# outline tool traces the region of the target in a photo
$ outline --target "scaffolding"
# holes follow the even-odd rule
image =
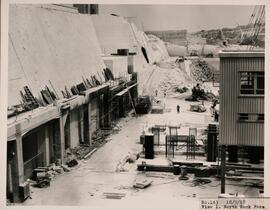
[[[197,132],[197,128],[189,128],[189,135],[187,140],[187,144],[186,159],[195,159],[196,143]]]
[[[174,157],[174,153],[177,146],[178,138],[178,129],[180,129],[180,126],[171,126],[167,127],[169,128],[169,135],[166,136],[166,157],[170,160],[172,160]]]

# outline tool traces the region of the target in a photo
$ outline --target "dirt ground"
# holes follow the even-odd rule
[[[177,176],[175,176],[171,173],[143,172],[136,172],[137,164],[142,162],[142,158],[138,159],[135,163],[125,165],[126,172],[117,172],[116,169],[120,162],[130,153],[137,153],[142,151],[142,146],[139,142],[139,138],[143,129],[152,124],[159,123],[173,124],[177,123],[182,125],[179,133],[184,134],[188,132],[188,128],[194,126],[203,128],[208,122],[212,120],[209,110],[210,103],[206,102],[207,111],[203,113],[196,113],[188,111],[190,103],[180,97],[178,98],[163,98],[166,106],[167,112],[160,114],[149,114],[136,117],[128,117],[123,119],[120,123],[122,129],[116,134],[110,136],[111,140],[93,154],[90,159],[82,161],[74,168],[70,172],[66,172],[55,177],[50,187],[41,189],[37,188],[32,188],[32,198],[25,201],[22,205],[86,205],[98,209],[105,209],[114,207],[118,209],[131,209],[139,207],[148,207],[177,209],[181,205],[188,205],[192,209],[198,209],[199,201],[199,197],[217,197],[220,191],[220,181],[211,177],[211,183],[203,186],[192,187],[189,182],[183,181],[179,181]],[[247,196],[255,196],[258,191],[257,189],[243,186],[239,182],[231,181],[227,181],[226,192],[244,194]],[[149,179],[153,181],[152,185],[148,188],[139,190],[132,187],[135,181],[142,179]],[[125,197],[121,199],[106,199],[102,193],[124,193]],[[165,155],[158,155],[153,161],[162,164],[166,164]],[[181,108],[181,112],[177,115],[176,108],[177,103]],[[165,176],[165,178],[153,177],[153,173],[159,176]],[[151,164],[151,161],[146,160],[146,162]],[[206,160],[203,156],[199,158]],[[193,180],[191,175],[190,180]],[[200,160],[196,158],[195,161]]]

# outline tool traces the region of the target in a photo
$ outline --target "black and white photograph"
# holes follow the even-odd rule
[[[8,8],[8,27],[5,32],[7,39],[7,77],[7,94],[5,110],[7,120],[5,122],[6,138],[1,140],[5,143],[4,175],[2,179],[5,184],[5,206],[83,206],[102,209],[166,209],[199,209],[200,199],[237,198],[265,198],[264,162],[265,154],[265,69],[266,5],[262,3],[254,4],[123,4],[81,3],[74,0],[73,4],[55,3],[9,3]],[[201,208],[208,209],[207,202]]]

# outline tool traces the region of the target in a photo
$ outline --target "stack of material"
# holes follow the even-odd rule
[[[104,197],[108,199],[121,199],[126,196],[125,195],[124,193],[103,193]]]
[[[148,180],[145,180],[141,181],[136,181],[134,185],[132,186],[135,188],[143,189],[149,187],[152,183],[154,181]]]
[[[57,99],[56,95],[54,91],[50,90],[48,86],[47,87],[46,85],[44,90],[41,90],[41,94],[44,102],[47,104],[51,104]]]
[[[36,185],[34,185],[40,188],[46,187],[50,186],[51,176],[49,172],[48,174],[49,169],[45,167],[41,167],[34,169],[33,174],[33,179],[36,180]]]
[[[20,93],[22,99],[22,103],[25,110],[31,110],[36,108],[39,107],[39,104],[37,100],[33,95],[28,86],[24,86],[24,90],[25,92],[24,94],[21,90]]]
[[[103,76],[104,74],[105,80],[105,81],[112,80],[114,80],[114,76],[112,72],[109,68],[105,68],[104,70],[103,68],[104,73]]]

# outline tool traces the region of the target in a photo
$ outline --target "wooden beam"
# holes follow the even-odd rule
[[[264,177],[262,176],[250,177],[252,176],[226,176],[227,179],[238,179],[253,180],[264,180]]]

